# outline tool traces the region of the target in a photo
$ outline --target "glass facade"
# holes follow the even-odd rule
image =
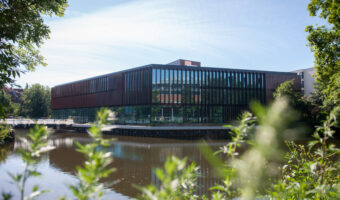
[[[52,110],[52,114],[53,118],[58,119],[66,119],[70,118],[73,119],[74,122],[79,123],[85,123],[95,121],[96,117],[96,113],[98,112],[99,108],[76,108],[74,109],[64,109]]]
[[[250,102],[254,100],[264,103],[265,101],[264,73],[258,72],[244,72],[228,70],[223,70],[200,68],[171,68],[161,67],[152,69],[152,104],[151,122],[180,123],[221,123],[233,120],[238,116],[241,111],[247,109]]]
[[[119,107],[107,107],[116,114],[116,118],[114,121],[115,123],[124,124],[146,124],[150,123],[150,106],[123,106]],[[77,123],[85,123],[95,121],[96,115],[100,108],[78,108],[74,109],[68,109],[52,110],[54,118],[59,119],[65,119],[69,118],[73,119]]]

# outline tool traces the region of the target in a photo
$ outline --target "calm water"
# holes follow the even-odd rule
[[[104,199],[129,199],[132,197],[137,197],[140,193],[131,185],[139,185],[144,186],[151,183],[158,184],[153,171],[154,167],[161,167],[167,156],[174,155],[181,158],[187,157],[189,161],[195,161],[200,168],[201,177],[198,180],[198,192],[202,194],[208,194],[208,189],[218,181],[213,169],[205,160],[200,152],[199,147],[200,143],[197,141],[148,138],[121,136],[114,136],[117,140],[108,149],[113,153],[114,161],[110,167],[118,169],[110,176],[108,181],[115,182],[115,184],[106,190],[107,193]],[[38,184],[43,188],[52,191],[41,196],[40,199],[57,199],[63,195],[72,199],[72,195],[67,186],[76,182],[75,171],[76,166],[81,165],[84,160],[81,154],[75,151],[74,141],[86,143],[91,141],[85,134],[77,133],[56,133],[51,136],[50,141],[56,148],[43,157],[39,162],[37,168],[43,175],[42,177],[29,179],[28,186],[29,191],[33,185]],[[8,172],[15,173],[23,172],[23,162],[16,153],[17,148],[22,145],[17,139],[16,142],[0,148],[0,192],[4,191],[13,193],[15,200],[18,192],[8,175]],[[217,150],[228,141],[207,141],[213,150]],[[16,130],[17,136],[24,136],[27,130]]]

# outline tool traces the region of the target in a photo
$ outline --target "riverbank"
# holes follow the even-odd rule
[[[167,138],[196,140],[197,139],[230,139],[230,128],[222,125],[205,125],[201,124],[199,125],[176,125],[178,126],[170,125],[157,126],[145,125],[108,125],[104,126],[102,130],[104,134],[113,135],[145,137]],[[43,119],[36,120],[24,119],[6,119],[6,123],[11,126],[15,129],[32,128],[36,125],[44,125],[50,128],[54,129],[58,132],[66,132],[73,131],[82,133],[86,133],[91,126],[91,124],[79,124],[75,123],[71,120],[65,120]]]
[[[15,141],[15,134],[14,130],[7,130],[9,131],[8,133],[4,132],[0,134],[2,134],[0,140],[0,145],[7,144]]]

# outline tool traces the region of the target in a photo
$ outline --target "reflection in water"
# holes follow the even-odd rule
[[[1,163],[6,160],[9,155],[13,152],[14,146],[14,142],[10,142],[12,143],[5,144],[0,146],[0,163]]]
[[[140,185],[144,186],[152,183],[158,185],[160,184],[154,173],[154,167],[162,167],[167,156],[174,155],[181,158],[187,157],[189,162],[196,162],[200,169],[201,176],[197,179],[197,190],[199,194],[209,194],[208,189],[218,181],[218,179],[210,165],[206,162],[199,150],[199,144],[194,141],[186,141],[165,139],[119,136],[115,142],[105,149],[113,153],[114,161],[110,166],[118,170],[111,174],[107,181],[115,182],[114,186],[108,189],[107,199],[124,199],[127,197],[137,197],[140,193],[131,185]],[[68,196],[71,195],[66,186],[76,181],[75,176],[76,166],[83,164],[84,158],[80,153],[76,151],[72,141],[77,141],[81,143],[86,143],[92,141],[86,135],[74,133],[56,133],[51,136],[49,143],[57,148],[48,153],[47,158],[42,159],[39,164],[38,169],[43,172],[44,177],[35,181],[48,189],[58,191],[51,194],[47,194],[40,199],[55,198],[64,194]],[[6,171],[21,171],[22,162],[15,152],[11,154],[11,150],[6,150],[10,155],[0,166],[0,173],[5,174]],[[208,144],[215,150],[226,143],[225,141],[211,142]],[[8,190],[7,184],[2,184],[10,179],[1,177],[0,180],[0,190]],[[14,150],[23,144],[16,140]],[[17,162],[17,166],[13,166],[13,161]],[[15,188],[10,190],[15,193]],[[20,132],[16,135],[22,135]]]

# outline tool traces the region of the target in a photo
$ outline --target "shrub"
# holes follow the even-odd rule
[[[11,127],[9,125],[5,124],[0,124],[0,145],[5,143],[6,141],[11,140],[12,140],[14,136],[13,135],[13,131]]]

